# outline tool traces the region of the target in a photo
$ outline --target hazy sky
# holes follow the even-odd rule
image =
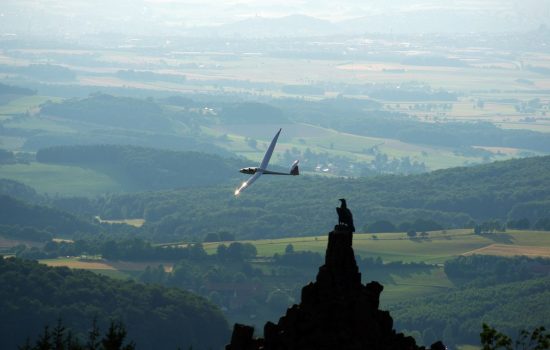
[[[550,0],[358,0],[329,1],[325,0],[231,0],[227,1],[211,0],[14,0],[1,0],[0,13],[0,32],[5,33],[14,32],[20,34],[52,32],[58,35],[100,32],[123,32],[140,34],[151,33],[164,33],[197,26],[210,26],[229,23],[257,16],[266,17],[278,17],[295,14],[302,14],[336,22],[349,18],[366,17],[377,19],[382,23],[388,18],[399,16],[411,19],[411,24],[441,20],[440,26],[445,27],[445,17],[453,18],[457,17],[466,22],[465,31],[475,22],[473,29],[488,30],[483,26],[496,31],[506,30],[509,22],[510,29],[536,27],[543,23],[549,24],[550,18]],[[388,28],[379,28],[382,32]]]

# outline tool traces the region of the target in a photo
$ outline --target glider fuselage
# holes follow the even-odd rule
[[[237,196],[245,189],[258,179],[261,175],[265,174],[274,175],[292,175],[294,176],[299,175],[298,160],[294,161],[288,173],[284,172],[279,172],[271,171],[266,169],[275,147],[278,138],[281,131],[281,129],[279,129],[270,144],[261,162],[259,167],[250,167],[242,168],[238,171],[245,174],[252,175],[248,180],[242,183],[240,187],[235,190],[234,194]]]
[[[296,173],[297,174],[288,173],[276,172],[268,170],[257,168],[259,167],[246,167],[248,168],[243,168],[238,171],[245,174],[254,174],[258,172],[260,172],[264,174],[277,175],[299,175]]]

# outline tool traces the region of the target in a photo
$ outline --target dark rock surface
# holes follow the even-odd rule
[[[425,349],[416,345],[414,338],[405,336],[393,330],[393,320],[388,311],[379,310],[379,297],[384,287],[376,281],[362,285],[352,246],[353,234],[347,226],[337,225],[333,231],[329,233],[329,238],[324,265],[320,267],[315,281],[303,287],[300,304],[291,306],[277,324],[268,321],[264,327],[264,338],[253,338],[253,327],[237,324],[235,325],[230,345],[226,345],[226,350],[310,350],[336,349],[343,350],[376,349],[385,350],[408,349]],[[432,345],[431,350],[442,350],[446,348],[439,342]]]

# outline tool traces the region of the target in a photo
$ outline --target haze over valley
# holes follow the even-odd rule
[[[483,323],[514,338],[522,329],[549,328],[550,198],[550,1],[369,1],[317,2],[149,0],[139,1],[4,1],[0,10],[0,311],[6,321],[0,324],[0,347],[33,349],[46,342],[46,335],[83,344],[122,336],[123,343],[141,349],[221,349],[230,342],[233,323],[254,324],[257,337],[267,321],[276,321],[303,298],[302,287],[314,280],[328,244],[327,234],[338,222],[335,208],[344,197],[354,217],[353,251],[364,285],[375,280],[384,285],[379,307],[392,313],[395,329],[428,348],[440,339],[449,349],[479,349]],[[258,166],[275,133],[282,129],[268,169],[288,173],[291,164],[299,159],[300,176],[263,176],[238,196],[233,193],[249,175],[238,173],[241,168]]]

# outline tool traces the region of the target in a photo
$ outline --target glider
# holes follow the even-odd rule
[[[270,146],[269,146],[259,167],[253,167],[243,168],[239,170],[241,173],[254,175],[247,180],[248,181],[243,182],[239,188],[235,190],[235,196],[239,195],[242,191],[248,187],[259,178],[262,174],[275,175],[292,175],[294,176],[299,175],[298,160],[294,161],[290,169],[289,173],[278,172],[267,170],[267,167],[274,149],[280,133],[282,129],[279,130],[271,142]]]

